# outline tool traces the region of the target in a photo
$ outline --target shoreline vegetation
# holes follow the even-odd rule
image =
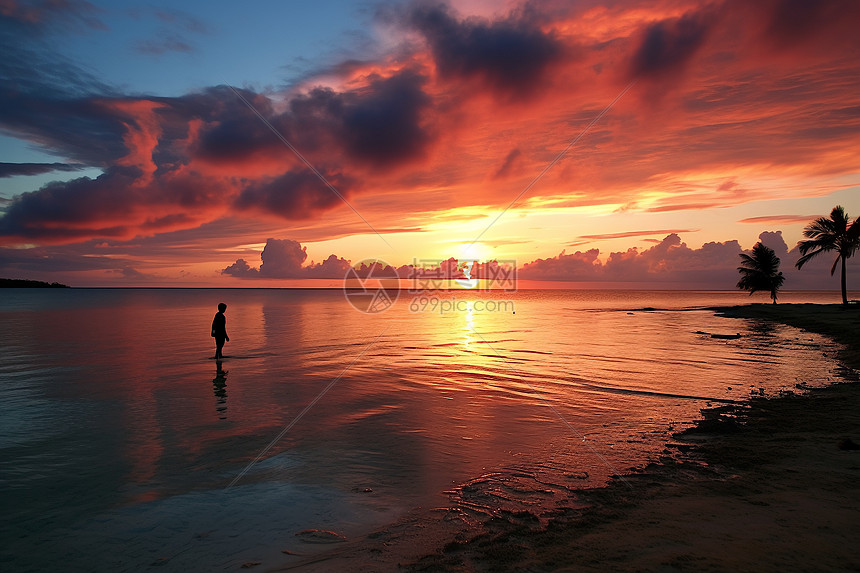
[[[0,278],[0,288],[71,288],[67,285],[56,282],[50,283],[41,281],[22,279],[18,279]]]
[[[328,571],[633,571],[725,571],[798,570],[839,571],[860,569],[860,554],[856,550],[857,517],[860,506],[860,386],[855,383],[860,369],[860,311],[837,304],[755,304],[706,309],[730,318],[777,322],[830,337],[842,346],[838,353],[841,382],[800,395],[788,394],[773,398],[751,398],[748,403],[702,409],[703,420],[673,437],[659,459],[602,487],[576,492],[576,503],[556,511],[545,528],[534,515],[497,515],[478,528],[465,528],[446,507],[406,518],[396,524],[314,556],[297,557],[275,570]]]

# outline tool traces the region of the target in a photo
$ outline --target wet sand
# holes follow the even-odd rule
[[[576,493],[573,502],[553,513],[546,528],[531,514],[499,514],[480,526],[466,524],[451,508],[420,510],[395,525],[312,557],[290,556],[292,563],[278,570],[331,571],[833,571],[860,570],[856,541],[860,528],[860,448],[860,395],[860,385],[851,382],[772,399],[757,398],[742,406],[723,406],[703,411],[703,421],[673,438],[660,459],[633,473],[613,480],[608,486]],[[846,367],[840,375],[855,383],[860,366],[860,309],[844,309],[839,305],[792,305],[755,305],[712,309],[722,315],[742,319],[774,321],[827,335],[843,345],[837,358]]]

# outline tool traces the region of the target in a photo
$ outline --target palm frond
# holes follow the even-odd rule
[[[860,248],[860,216],[853,221],[846,233],[846,256],[849,257],[853,256],[856,251]]]
[[[837,251],[839,255],[831,268],[830,275],[834,275],[839,262],[851,257],[860,247],[860,219],[856,219],[852,222],[848,214],[841,205],[837,205],[832,210],[829,218],[819,217],[806,226],[803,231],[803,236],[808,239],[799,241],[797,245],[801,256],[794,265],[799,269],[808,261],[824,252]],[[841,284],[843,304],[847,304],[845,273],[845,267],[843,263]]]
[[[833,221],[824,217],[820,217],[805,227],[802,234],[807,238],[816,240],[822,237],[829,236],[835,232]]]
[[[812,247],[805,248],[802,241],[799,245],[799,250],[802,255],[795,264],[796,268],[800,269],[805,263],[823,253],[828,251],[829,249],[820,248],[816,250],[809,252]]]
[[[751,296],[756,291],[768,291],[773,301],[776,302],[778,290],[784,282],[785,278],[779,270],[780,260],[773,250],[759,242],[753,248],[750,254],[740,253],[741,265],[737,269],[741,276],[737,284],[737,288],[750,291]]]
[[[830,215],[830,218],[834,223],[838,230],[843,230],[847,229],[849,222],[849,217],[844,208],[840,205],[838,205],[833,208]]]

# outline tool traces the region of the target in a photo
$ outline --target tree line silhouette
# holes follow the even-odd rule
[[[852,221],[843,207],[838,205],[831,210],[830,217],[819,217],[805,227],[802,235],[807,238],[798,242],[798,249],[801,255],[795,264],[799,270],[809,261],[824,253],[836,251],[837,256],[830,270],[831,277],[841,261],[841,293],[843,305],[848,305],[846,282],[846,262],[860,247],[860,216]],[[737,288],[750,291],[751,296],[756,291],[768,291],[772,300],[776,305],[779,290],[783,285],[785,278],[779,270],[780,260],[772,249],[758,242],[749,254],[741,253],[741,265],[737,268],[741,276]]]
[[[21,279],[0,278],[0,288],[71,288],[67,285],[56,282],[50,283],[41,281]]]

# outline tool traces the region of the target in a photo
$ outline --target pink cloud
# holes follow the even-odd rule
[[[644,250],[634,248],[609,254],[605,262],[600,262],[598,249],[568,254],[563,250],[558,256],[526,263],[519,272],[519,278],[531,280],[585,282],[608,282],[650,284],[669,283],[722,290],[732,290],[737,281],[738,254],[745,252],[736,240],[704,243],[698,250],[688,247],[677,234],[670,234],[654,246]],[[789,250],[780,231],[760,233],[759,241],[774,250],[781,260],[781,270],[787,278],[783,288],[793,290],[821,290],[837,288],[837,284],[829,274],[831,260],[822,259],[813,266],[799,271],[793,266],[799,256],[796,249]],[[860,275],[857,269],[852,269],[852,275]]]
[[[551,207],[625,205],[628,213],[715,209],[752,201],[823,195],[860,165],[860,63],[856,30],[860,4],[846,0],[814,2],[718,0],[710,3],[662,0],[645,5],[637,2],[523,4],[497,16],[475,15],[441,5],[415,3],[388,14],[387,23],[412,41],[398,44],[397,51],[335,64],[291,91],[273,95],[237,90],[350,204],[355,203],[376,229],[420,228],[423,216],[466,206],[505,206],[635,77],[640,81],[522,200],[537,196]],[[0,91],[0,128],[65,159],[62,165],[100,168],[102,176],[53,183],[11,198],[0,215],[0,245],[79,245],[68,252],[98,254],[94,244],[104,242],[183,263],[180,252],[216,257],[210,249],[244,243],[237,239],[285,233],[304,242],[367,232],[365,224],[226,86],[213,86],[175,98],[116,94],[74,66],[52,66],[53,76],[41,73],[60,53],[16,68],[15,89]],[[706,261],[728,261],[733,241],[695,249],[663,239],[653,249],[611,253],[603,264],[588,251],[535,260],[528,268],[535,275],[674,278],[717,270]],[[26,34],[72,12],[23,11],[7,1],[6,14],[20,29],[6,48],[8,61],[30,61]],[[268,253],[270,273],[311,273],[273,245]],[[46,166],[3,164],[3,173],[45,172]],[[802,221],[784,216],[743,220],[763,225],[792,224]],[[342,258],[315,265],[319,273],[334,275]],[[253,271],[247,256],[227,273],[239,276]],[[592,239],[646,236],[635,231],[594,235]],[[793,178],[797,184],[784,188],[755,181]]]
[[[567,254],[563,251],[558,257],[537,260],[524,265],[520,272],[520,278],[536,280],[557,280],[582,282],[605,281],[640,283],[682,282],[697,284],[713,281],[713,288],[726,287],[727,282],[733,280],[738,256],[742,249],[736,240],[723,243],[706,243],[699,249],[692,249],[682,242],[679,236],[673,233],[664,238],[658,245],[642,251],[632,247],[624,252],[612,252],[604,263],[599,260],[599,249]]]

